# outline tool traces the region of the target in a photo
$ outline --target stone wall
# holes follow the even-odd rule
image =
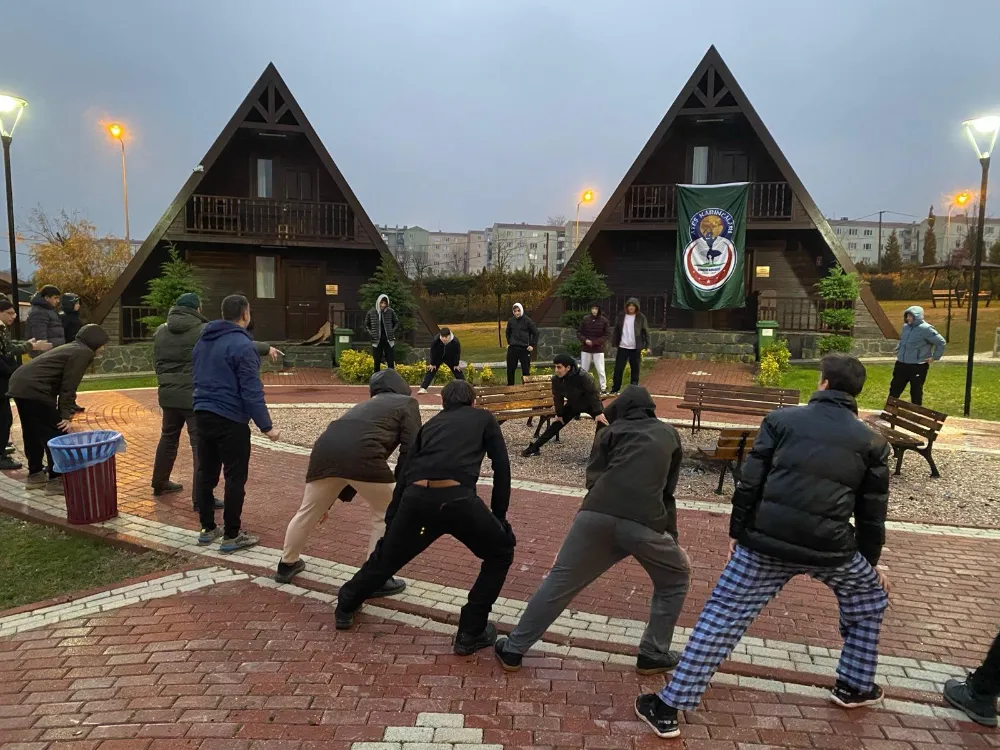
[[[101,356],[97,357],[92,366],[91,371],[98,374],[140,372],[152,372],[154,369],[151,343],[138,343],[126,345],[106,345],[102,350]]]

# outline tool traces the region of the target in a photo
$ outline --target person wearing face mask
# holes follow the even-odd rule
[[[455,379],[464,381],[464,374],[461,365],[461,348],[459,340],[449,328],[445,327],[434,338],[431,344],[429,354],[429,363],[426,368],[426,374],[417,393],[422,394],[426,393],[440,367],[445,364],[451,371]]]
[[[538,329],[533,320],[524,313],[524,309],[521,303],[514,303],[512,310],[512,315],[507,324],[506,330],[507,352],[506,358],[507,368],[507,385],[514,385],[516,369],[520,365],[523,377],[530,375],[531,353],[538,344]]]
[[[16,316],[16,310],[13,303],[4,296],[0,296],[0,446],[7,446],[10,442],[10,435],[13,419],[8,392],[10,378],[21,363],[21,355],[33,352],[41,353],[52,348],[52,343],[30,339],[26,341],[14,341],[11,336],[11,328]],[[22,464],[4,453],[0,457],[0,470],[10,471],[22,468]]]

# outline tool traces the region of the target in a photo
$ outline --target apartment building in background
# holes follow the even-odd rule
[[[830,225],[846,251],[855,263],[861,262],[870,267],[877,265],[879,254],[878,250],[879,226],[877,219],[854,220],[844,219],[829,219]],[[891,232],[895,230],[899,239],[901,256],[904,263],[922,263],[929,222],[926,218],[919,222],[881,222],[883,254]],[[936,240],[936,260],[942,263],[957,249],[962,247],[969,227],[975,227],[977,218],[971,210],[968,215],[953,213],[949,222],[947,215],[935,217],[934,233]],[[1000,219],[987,217],[984,230],[985,246],[987,253],[990,246],[1000,238]]]
[[[468,261],[467,268],[467,273],[472,274],[478,274],[486,267],[487,253],[487,230],[470,230],[467,234]]]
[[[376,226],[392,254],[403,269],[404,273],[410,278],[416,278],[423,275],[428,275],[429,258],[430,234],[427,230],[419,226]]]
[[[429,244],[428,263],[430,275],[439,276],[453,276],[468,273],[469,257],[469,240],[468,233],[430,232],[428,236]]]
[[[486,231],[487,248],[486,268],[493,268],[501,262],[509,270],[527,270],[537,272],[545,270],[552,276],[556,273],[560,242],[565,243],[565,227],[522,223],[496,223]]]

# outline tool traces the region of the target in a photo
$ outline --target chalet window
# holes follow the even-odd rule
[[[257,256],[255,260],[256,262],[256,297],[259,299],[274,299],[276,296],[276,258],[272,256]]]
[[[707,184],[708,180],[708,166],[709,148],[706,146],[696,146],[693,148],[692,161],[692,169],[691,184]]]
[[[273,198],[273,192],[272,159],[257,159],[257,184],[256,197],[261,198]]]

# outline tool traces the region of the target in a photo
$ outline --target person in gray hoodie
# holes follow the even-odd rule
[[[899,398],[909,384],[911,401],[915,405],[922,405],[924,385],[931,361],[939,361],[945,352],[946,340],[936,329],[924,320],[924,309],[919,306],[911,306],[904,311],[904,321],[897,350],[897,359],[893,371],[889,393],[891,397]]]

